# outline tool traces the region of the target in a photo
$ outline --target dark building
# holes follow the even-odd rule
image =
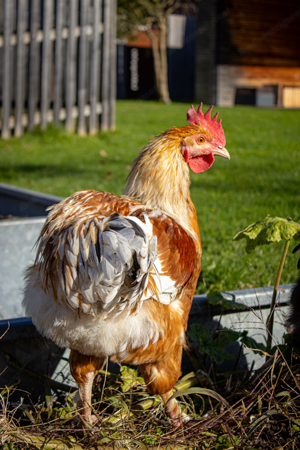
[[[204,102],[217,104],[221,106],[231,106],[235,104],[249,104],[260,106],[300,107],[300,0],[203,0],[197,4],[199,9],[197,28],[197,36],[195,98]]]

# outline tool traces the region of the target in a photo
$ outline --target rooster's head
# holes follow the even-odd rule
[[[230,160],[229,152],[225,149],[225,138],[221,120],[217,122],[218,113],[211,119],[211,106],[204,115],[201,103],[197,111],[193,107],[189,108],[187,115],[188,125],[170,128],[154,138],[145,146],[133,163],[128,179],[128,183],[123,195],[134,198],[143,204],[163,211],[177,217],[189,217],[190,179],[189,168],[196,173],[204,172],[212,166],[216,154]],[[186,228],[192,233],[193,224],[187,219]]]
[[[202,109],[202,102],[196,112],[193,106],[187,111],[187,119],[192,127],[182,127],[185,128],[194,128],[194,132],[183,138],[181,147],[182,155],[192,171],[196,173],[204,172],[212,166],[216,154],[227,159],[231,159],[229,153],[225,147],[226,140],[222,126],[221,121],[217,122],[218,112],[216,114],[212,119],[211,116],[211,111],[213,107],[212,105],[204,115]]]

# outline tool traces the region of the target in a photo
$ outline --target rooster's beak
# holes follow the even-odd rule
[[[230,159],[230,155],[226,148],[221,146],[217,146],[219,147],[215,150],[213,152],[214,155],[220,156],[226,159]]]

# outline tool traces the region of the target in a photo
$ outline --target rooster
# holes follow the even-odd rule
[[[190,196],[189,168],[196,173],[204,172],[212,166],[216,155],[229,159],[229,154],[225,147],[225,135],[217,114],[211,119],[212,105],[204,115],[201,102],[197,112],[192,105],[187,114],[188,125],[167,130],[147,144],[133,163],[124,194],[119,196],[110,193],[91,190],[77,192],[52,208],[39,237],[36,261],[27,271],[23,305],[38,330],[60,346],[70,348],[70,370],[78,385],[78,397],[84,421],[92,423],[96,420],[91,414],[91,394],[94,377],[109,356],[112,361],[128,364],[139,365],[149,393],[162,396],[167,414],[176,427],[190,418],[183,413],[175,398],[169,401],[174,386],[181,374],[181,362],[188,317],[201,267],[201,244],[196,211]]]

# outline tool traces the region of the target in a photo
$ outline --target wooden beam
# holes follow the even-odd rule
[[[25,45],[30,44],[31,40],[31,35],[30,31],[25,31],[23,34],[23,40]],[[43,42],[44,35],[43,30],[39,29],[36,33],[36,37],[37,42]],[[17,34],[12,32],[10,39],[10,46],[17,46]],[[68,39],[69,35],[69,27],[63,27],[62,32],[62,39],[64,40]],[[86,27],[85,34],[88,36],[92,36],[94,30],[92,25],[87,25]],[[50,31],[50,41],[56,41],[56,29],[53,27]],[[75,30],[75,37],[79,37],[81,33],[80,27],[76,25]],[[3,34],[0,34],[0,48],[4,47],[3,46]],[[102,34],[102,23],[100,23],[98,28],[98,32]]]

